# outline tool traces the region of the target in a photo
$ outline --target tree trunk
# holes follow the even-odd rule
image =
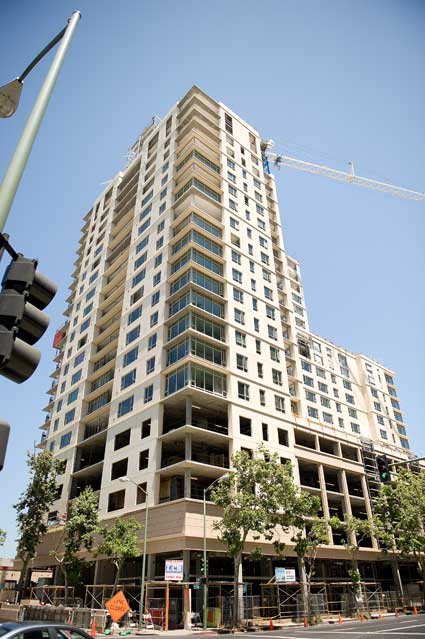
[[[239,597],[239,572],[242,559],[242,552],[239,552],[234,559],[234,590],[233,613],[233,627],[238,627],[240,623]]]
[[[306,570],[305,557],[298,557],[298,561],[300,577],[300,580],[302,588],[303,608],[304,615],[308,620],[310,616],[309,597],[309,580],[307,580]]]
[[[68,573],[66,567],[66,566],[63,567],[64,581],[64,605],[66,608],[68,601]]]
[[[112,594],[115,594],[119,580],[120,575],[122,566],[122,559],[121,561],[117,561],[116,566],[117,569],[116,570],[115,580],[114,581]]]
[[[23,591],[25,587],[28,568],[29,559],[29,555],[24,559],[22,559],[23,563],[18,584],[17,591],[18,589],[17,598],[17,604],[18,602],[19,604],[23,597]]]

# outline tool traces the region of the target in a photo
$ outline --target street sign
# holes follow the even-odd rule
[[[165,560],[165,581],[183,581],[183,560]]]
[[[110,614],[113,622],[117,622],[122,617],[131,609],[122,591],[120,591],[106,602],[105,606]]]

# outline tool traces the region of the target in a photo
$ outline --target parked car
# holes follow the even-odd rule
[[[65,624],[44,622],[34,622],[28,621],[26,622],[10,622],[0,623],[0,639],[90,639],[90,635],[86,632],[77,627]]]

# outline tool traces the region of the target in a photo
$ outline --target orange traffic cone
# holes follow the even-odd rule
[[[418,615],[418,612],[416,607],[413,607],[413,615]]]
[[[343,622],[342,618],[341,613],[339,613],[338,624],[340,624],[340,626]]]
[[[94,620],[91,625],[90,633],[89,633],[91,637],[96,637],[96,625]]]
[[[378,619],[381,620],[382,620],[383,616],[382,618],[382,614],[380,610],[379,609]]]
[[[399,617],[398,609],[396,607],[395,612],[395,617]]]
[[[360,613],[360,621],[363,622],[365,621],[364,614],[362,613]]]
[[[273,620],[270,617],[269,624],[269,630],[274,630]]]
[[[304,625],[305,629],[306,627],[310,627],[309,626],[308,620],[306,616],[304,616]]]

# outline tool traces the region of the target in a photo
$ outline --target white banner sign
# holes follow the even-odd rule
[[[183,560],[165,560],[165,581],[183,581]]]

